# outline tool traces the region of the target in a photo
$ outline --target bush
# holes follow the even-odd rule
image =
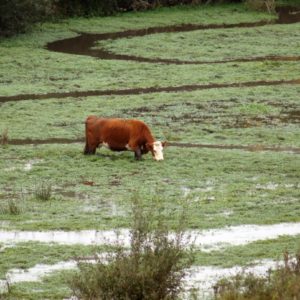
[[[38,21],[42,21],[53,15],[55,11],[54,0],[1,0],[0,5],[0,35],[5,36],[9,36],[18,33],[22,33],[26,31],[30,25]]]
[[[245,5],[250,8],[259,11],[267,11],[270,13],[274,13],[276,5],[275,0],[245,0]]]
[[[53,18],[60,18],[68,16],[108,16],[120,11],[142,10],[154,8],[160,6],[170,6],[179,5],[216,3],[231,2],[241,2],[241,0],[0,0],[0,36],[8,36],[19,33],[24,33],[33,23],[40,22]],[[263,2],[269,2],[274,0],[267,0]],[[262,0],[254,0],[257,1],[264,1]]]
[[[300,300],[300,250],[292,260],[286,252],[284,255],[284,266],[278,266],[274,272],[270,272],[269,276],[265,277],[258,277],[252,274],[248,275],[239,274],[232,279],[220,281],[215,288],[216,295],[215,296],[215,300],[281,300]]]
[[[182,230],[177,231],[174,239],[169,239],[169,234],[161,213],[158,214],[158,218],[151,217],[136,201],[133,206],[133,222],[131,232],[130,250],[126,250],[119,245],[114,253],[109,256],[108,261],[98,260],[96,264],[79,263],[79,271],[71,280],[70,285],[75,295],[80,299],[100,299],[111,300],[115,299],[122,300],[141,300],[176,299],[182,288],[181,283],[182,279],[185,274],[185,268],[189,266],[192,261],[192,257],[185,249],[182,236]]]

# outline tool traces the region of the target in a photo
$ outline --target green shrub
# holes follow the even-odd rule
[[[250,8],[259,11],[267,11],[270,13],[274,13],[276,5],[275,0],[245,0],[245,5]]]
[[[54,14],[55,7],[53,4],[55,0],[0,0],[0,35],[4,36],[8,36],[13,34],[25,32],[31,24],[36,22],[45,20],[45,19]]]
[[[270,272],[268,276],[264,277],[258,277],[252,274],[248,275],[239,274],[232,279],[224,279],[217,284],[215,288],[215,300],[293,300],[300,300],[300,252],[298,252],[292,260],[286,252],[284,256],[284,266],[278,266],[274,272]]]
[[[182,236],[182,226],[177,232],[174,239],[168,238],[169,232],[163,219],[163,215],[159,209],[156,217],[151,216],[151,212],[144,210],[136,201],[133,207],[133,222],[131,230],[131,236],[130,249],[127,250],[119,246],[115,252],[109,256],[108,261],[98,260],[96,264],[79,263],[79,271],[71,280],[70,285],[75,295],[80,299],[100,299],[111,300],[116,299],[121,300],[125,299],[136,300],[140,300],[177,299],[178,295],[182,288],[181,283],[182,279],[185,274],[185,268],[191,265],[192,257],[185,248]]]

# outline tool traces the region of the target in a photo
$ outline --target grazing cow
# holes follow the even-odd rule
[[[85,123],[86,145],[85,144],[84,154],[95,154],[97,147],[105,146],[114,151],[124,151],[129,150],[134,152],[136,160],[140,160],[142,156],[150,151],[155,160],[163,160],[163,147],[165,146],[165,142],[155,141],[148,126],[143,122],[139,120],[129,119],[117,119],[99,118],[95,116],[88,116]]]

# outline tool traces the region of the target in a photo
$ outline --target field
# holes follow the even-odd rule
[[[183,208],[187,212],[187,227],[199,238],[194,267],[204,271],[206,267],[226,268],[259,265],[262,261],[279,259],[284,251],[295,252],[300,246],[300,129],[300,24],[292,13],[293,23],[279,22],[277,15],[249,10],[243,5],[230,5],[163,8],[154,11],[129,13],[105,18],[76,18],[54,23],[41,24],[29,33],[0,41],[0,258],[0,292],[5,294],[5,279],[11,278],[10,292],[3,299],[68,299],[72,295],[67,283],[68,275],[73,272],[73,260],[77,257],[88,257],[97,252],[106,251],[110,247],[96,238],[99,233],[110,235],[112,229],[126,230],[131,225],[130,210],[132,199],[140,198],[146,210],[162,206],[170,228],[175,228]],[[158,139],[169,141],[164,151],[165,161],[155,162],[148,153],[138,163],[131,152],[118,153],[98,148],[96,156],[84,156],[84,119],[91,114],[106,117],[135,118],[145,121]],[[199,290],[200,299],[208,297],[206,291]],[[288,18],[288,10],[282,9],[282,14]]]

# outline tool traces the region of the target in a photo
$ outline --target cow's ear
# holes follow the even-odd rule
[[[168,146],[167,145],[167,141],[163,141],[162,143],[162,147]]]

